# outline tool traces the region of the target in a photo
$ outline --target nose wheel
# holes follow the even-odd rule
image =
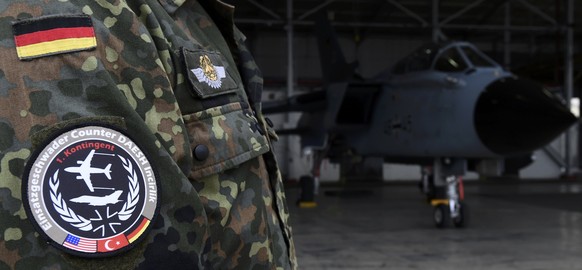
[[[434,223],[437,228],[444,228],[448,226],[452,223],[454,227],[459,228],[467,227],[468,221],[468,209],[466,204],[463,200],[464,194],[462,179],[452,176],[447,178],[446,195],[446,199],[433,198],[430,202],[433,207],[433,219]]]
[[[460,202],[457,206],[457,214],[453,218],[453,212],[451,212],[449,202],[438,202],[433,208],[433,219],[434,223],[437,228],[444,228],[448,226],[452,223],[455,228],[463,228],[467,226],[468,221],[467,210],[467,206],[464,202]]]
[[[468,212],[466,203],[462,202],[460,202],[459,205],[459,210],[458,208],[459,213],[457,217],[453,218],[452,219],[453,225],[457,228],[463,228],[467,225],[468,221],[468,216],[465,214]]]
[[[449,224],[450,215],[450,211],[448,205],[449,204],[447,204],[442,203],[435,206],[434,207],[434,215],[433,215],[435,226],[438,228],[443,228],[448,224]]]

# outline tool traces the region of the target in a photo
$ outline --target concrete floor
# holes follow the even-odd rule
[[[582,269],[582,186],[579,182],[528,183],[507,181],[503,184],[493,183],[466,184],[466,200],[470,208],[470,223],[468,228],[460,229],[451,228],[435,229],[432,219],[432,208],[427,204],[415,185],[383,185],[363,189],[349,188],[360,192],[340,196],[317,196],[318,207],[313,209],[300,209],[291,204],[291,216],[300,269],[527,269]],[[298,197],[298,188],[287,188],[289,200],[294,202]],[[322,191],[335,191],[339,188],[323,188]]]

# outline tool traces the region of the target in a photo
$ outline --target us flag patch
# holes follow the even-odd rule
[[[49,16],[17,21],[12,23],[15,43],[18,56],[20,60],[26,60],[45,56],[92,49],[96,47],[96,38],[91,18],[86,15],[71,15],[67,16]]]

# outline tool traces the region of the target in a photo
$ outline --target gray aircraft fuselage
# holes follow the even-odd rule
[[[409,73],[404,75],[393,77],[388,83],[383,85],[375,105],[370,124],[366,132],[355,132],[346,137],[359,154],[379,156],[426,157],[446,156],[459,157],[494,157],[498,156],[482,144],[475,128],[473,112],[480,94],[490,82],[512,75],[498,67],[494,68],[480,68],[471,74],[454,74],[429,70]]]
[[[443,157],[474,159],[498,158],[525,154],[546,145],[577,120],[556,96],[537,83],[519,78],[504,69],[468,42],[451,42],[446,44],[430,44],[422,47],[398,63],[389,73],[372,80],[350,80],[328,83],[324,95],[313,93],[289,101],[280,111],[296,108],[305,111],[298,124],[303,147],[321,148],[341,146],[363,156],[378,156],[394,162],[436,158]]]

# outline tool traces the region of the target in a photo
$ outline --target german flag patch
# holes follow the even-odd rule
[[[12,24],[17,53],[20,60],[27,60],[52,55],[92,49],[96,47],[96,38],[91,18],[86,15],[69,15],[67,16],[49,16],[17,21]]]

